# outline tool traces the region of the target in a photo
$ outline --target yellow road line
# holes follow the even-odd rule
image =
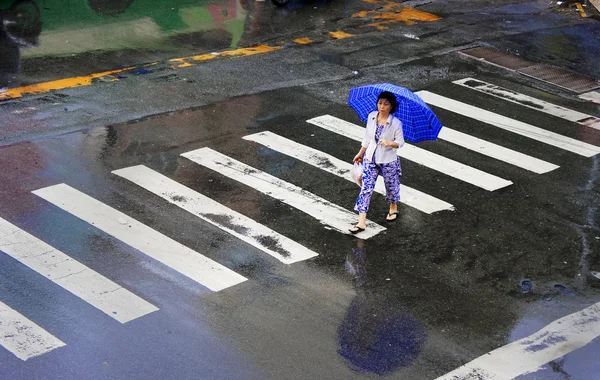
[[[38,95],[52,91],[91,85],[95,79],[101,78],[105,81],[116,81],[121,80],[114,74],[124,74],[134,70],[140,66],[133,66],[121,69],[108,71],[81,76],[62,79],[34,84],[20,87],[12,88],[0,93],[0,101],[20,98],[27,95]],[[171,59],[167,62],[178,63],[169,67],[173,69],[177,69],[194,66],[193,62],[202,61],[228,56],[249,56],[279,50],[283,48],[279,46],[271,46],[263,45],[250,48],[243,48],[234,50],[230,50],[212,54],[208,54],[179,58]],[[146,67],[158,65],[158,61],[153,63],[142,65],[140,67]]]
[[[580,2],[575,2],[576,6],[580,13],[582,17],[587,17],[587,15]]]
[[[243,48],[232,50],[228,50],[220,52],[205,54],[183,58],[182,59],[186,61],[190,60],[195,61],[204,61],[214,59],[218,57],[233,56],[248,56],[270,52],[279,50],[284,47],[278,46],[261,45],[249,48]]]
[[[27,94],[39,94],[62,89],[91,85],[94,79],[104,77],[108,77],[115,81],[119,79],[111,76],[131,69],[129,68],[124,69],[114,70],[82,76],[68,78],[24,86],[15,88],[11,88],[1,93],[0,94],[0,100],[3,100],[19,98]]]

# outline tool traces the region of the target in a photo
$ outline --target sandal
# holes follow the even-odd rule
[[[386,217],[386,221],[391,222],[395,221],[398,217],[398,212],[393,212],[395,213],[388,213]],[[389,218],[393,216],[393,218]]]
[[[356,225],[351,229],[348,230],[353,234],[356,234],[360,232],[365,231],[365,228],[360,227],[357,225]]]

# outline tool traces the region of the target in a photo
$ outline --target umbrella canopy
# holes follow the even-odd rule
[[[368,114],[373,111],[377,111],[377,99],[380,93],[384,91],[389,91],[395,95],[398,103],[398,109],[392,114],[402,122],[404,138],[408,141],[415,143],[426,140],[435,140],[440,132],[442,125],[436,116],[420,97],[409,90],[405,88],[387,83],[370,85],[351,89],[348,100],[348,104],[356,111],[363,122],[367,121]]]

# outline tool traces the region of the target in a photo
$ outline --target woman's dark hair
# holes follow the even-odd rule
[[[390,113],[394,113],[397,109],[398,105],[396,98],[394,94],[388,91],[384,91],[380,93],[378,97],[377,102],[381,99],[385,99],[388,100],[391,105],[391,109]]]

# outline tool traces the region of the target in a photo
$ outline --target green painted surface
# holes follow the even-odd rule
[[[10,9],[20,1],[23,8],[31,10],[34,3],[39,9],[39,19],[42,23],[40,42],[37,48],[27,49],[26,56],[74,54],[85,51],[100,50],[111,50],[127,48],[159,48],[164,38],[181,33],[191,33],[219,29],[226,31],[231,37],[231,47],[235,49],[244,32],[245,13],[238,0],[59,0],[0,0],[0,9]]]
[[[65,27],[72,27],[130,21],[148,17],[153,19],[156,24],[166,31],[180,30],[186,26],[180,15],[180,10],[185,8],[204,7],[211,3],[207,1],[191,0],[91,0],[30,0],[37,4],[40,10],[40,17],[43,22],[43,30],[52,30]],[[8,10],[15,1],[0,0],[0,8]],[[226,2],[224,1],[212,1],[213,5]]]

